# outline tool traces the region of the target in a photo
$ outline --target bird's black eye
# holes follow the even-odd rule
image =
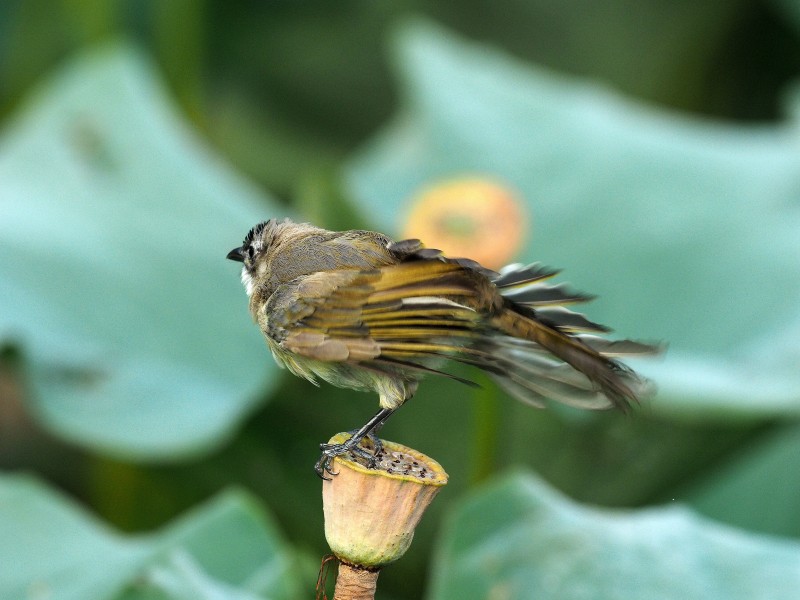
[[[249,259],[252,260],[254,255],[255,251],[252,245],[251,245],[247,247],[246,252]]]

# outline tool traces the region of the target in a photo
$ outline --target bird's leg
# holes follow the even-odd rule
[[[315,465],[315,472],[323,479],[331,479],[326,474],[336,475],[331,468],[332,460],[337,456],[350,452],[366,460],[371,469],[375,464],[375,455],[359,445],[364,437],[370,437],[377,454],[381,444],[373,434],[380,428],[396,409],[392,408],[383,408],[377,413],[363,426],[358,430],[346,441],[340,444],[321,444],[322,455]]]
[[[376,457],[380,452],[383,446],[383,445],[380,439],[377,435],[385,423],[396,409],[389,411],[380,419],[366,436],[372,443],[374,447],[373,449],[373,453]]]

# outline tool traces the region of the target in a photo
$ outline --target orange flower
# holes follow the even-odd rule
[[[426,246],[441,249],[447,256],[471,258],[490,268],[497,269],[509,262],[522,245],[526,224],[521,206],[514,192],[506,186],[485,178],[466,177],[439,183],[423,190],[415,199],[403,233],[404,238],[419,238]]]

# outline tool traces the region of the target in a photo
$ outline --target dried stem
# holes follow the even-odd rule
[[[339,566],[334,595],[333,600],[373,600],[375,595],[379,570],[370,570],[343,562]]]

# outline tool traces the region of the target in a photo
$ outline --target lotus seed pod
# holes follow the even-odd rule
[[[383,441],[383,447],[376,455],[375,468],[366,467],[353,455],[338,456],[333,462],[334,475],[323,483],[323,503],[326,539],[333,553],[344,562],[372,569],[376,569],[401,557],[409,547],[416,527],[429,504],[438,492],[447,482],[448,476],[436,461],[415,450],[393,442]],[[351,435],[346,433],[339,433],[330,440],[331,444],[344,443]]]

